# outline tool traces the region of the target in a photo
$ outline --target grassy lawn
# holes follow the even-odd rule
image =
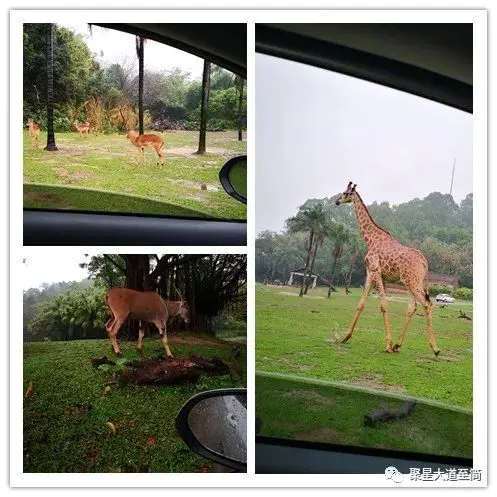
[[[170,337],[171,349],[176,356],[197,355],[207,358],[217,357],[230,364],[241,377],[237,380],[228,375],[202,376],[197,383],[163,387],[137,386],[113,387],[110,395],[104,396],[105,383],[109,379],[111,371],[92,368],[91,358],[104,355],[111,356],[109,340],[95,340],[24,344],[24,389],[33,381],[34,394],[24,400],[24,472],[191,472],[208,470],[211,466],[209,462],[189,450],[177,434],[174,424],[175,416],[185,401],[200,390],[246,386],[246,350],[235,360],[231,356],[233,344],[218,340],[183,337]],[[159,339],[150,338],[144,341],[144,355],[149,357],[163,350]],[[126,359],[139,358],[134,342],[122,342],[121,347]],[[108,420],[116,426],[117,434],[113,436],[107,424]]]
[[[271,436],[348,445],[373,447],[386,449],[460,457],[472,458],[472,416],[467,413],[454,411],[419,403],[408,417],[394,422],[380,424],[374,428],[363,425],[364,415],[372,410],[384,407],[396,409],[402,407],[402,401],[391,398],[380,398],[376,395],[364,392],[348,390],[327,385],[315,385],[293,380],[256,375],[256,411],[262,422],[261,434]]]
[[[157,165],[157,154],[151,149],[145,150],[145,161],[141,160],[138,150],[124,135],[118,134],[82,137],[75,133],[60,133],[56,134],[57,152],[48,152],[43,150],[46,140],[46,132],[40,134],[40,147],[33,150],[28,133],[24,132],[24,208],[53,208],[69,210],[85,210],[203,217],[208,216],[231,219],[246,219],[246,206],[226,194],[218,179],[219,170],[230,157],[246,153],[246,141],[238,142],[236,132],[207,133],[207,154],[195,155],[198,139],[198,132],[183,131],[161,133],[165,141],[165,158],[163,166]]]
[[[340,343],[352,318],[361,293],[361,289],[354,289],[348,297],[341,289],[327,301],[325,289],[310,290],[307,297],[299,298],[297,289],[256,285],[256,370],[260,372],[279,373],[289,381],[286,387],[277,386],[284,392],[276,396],[273,391],[282,378],[259,375],[257,381],[257,407],[270,434],[284,436],[297,433],[312,433],[323,425],[340,434],[327,441],[375,446],[394,446],[403,436],[399,427],[412,424],[417,433],[402,446],[414,450],[417,442],[419,451],[428,450],[431,445],[436,453],[449,453],[457,439],[458,454],[470,453],[471,416],[458,413],[435,406],[448,405],[470,410],[472,406],[472,322],[457,318],[460,308],[469,315],[473,314],[471,302],[457,301],[455,305],[442,308],[435,306],[433,313],[433,323],[438,345],[442,352],[436,358],[427,344],[424,316],[414,314],[401,351],[396,354],[385,354],[385,332],[378,300],[371,296],[367,302],[351,341],[345,345]],[[414,396],[436,405],[418,405],[414,414],[404,421],[386,425],[384,429],[367,429],[362,427],[362,420],[369,407],[382,402],[397,402],[386,396],[367,394],[369,390],[382,391],[401,397]],[[343,406],[337,406],[340,422],[330,422],[330,408],[311,400],[291,395],[282,403],[279,398],[284,393],[296,389],[291,376],[309,380],[302,389],[341,399]],[[389,313],[393,337],[397,339],[406,310],[407,300],[404,295],[392,294],[389,298]],[[428,423],[428,412],[432,412],[436,419],[442,419],[445,412],[450,432],[443,430],[443,437],[435,444],[439,428]],[[271,420],[279,406],[287,410],[276,418],[276,426]],[[340,384],[358,387],[364,391],[337,388]],[[379,436],[385,429],[392,433],[392,440]],[[312,380],[330,381],[330,385],[313,385]],[[465,436],[456,430],[462,422],[466,426]],[[441,441],[448,435],[452,441]]]

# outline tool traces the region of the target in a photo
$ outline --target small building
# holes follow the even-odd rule
[[[289,286],[296,285],[300,285],[304,276],[304,272],[305,268],[303,267],[294,270],[290,272],[290,276],[287,285]],[[307,278],[311,280],[310,283],[311,288],[315,288],[318,283],[328,285],[328,281],[326,280],[316,273],[312,272],[311,273],[307,272]]]

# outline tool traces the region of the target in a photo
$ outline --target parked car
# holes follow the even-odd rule
[[[451,296],[447,294],[438,294],[435,299],[437,303],[447,303],[451,304],[455,302],[455,299]]]

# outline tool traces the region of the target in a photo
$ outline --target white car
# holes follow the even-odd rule
[[[437,303],[446,303],[451,304],[455,302],[455,299],[451,296],[447,294],[438,294],[435,299]]]

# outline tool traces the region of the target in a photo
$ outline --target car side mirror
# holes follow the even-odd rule
[[[179,434],[188,447],[194,452],[206,458],[237,471],[246,472],[247,468],[247,389],[221,389],[202,392],[189,399],[180,410],[176,418],[176,427]]]
[[[222,168],[219,173],[219,179],[225,191],[231,196],[237,200],[246,204],[247,202],[247,155],[243,156],[240,156],[230,159]]]

